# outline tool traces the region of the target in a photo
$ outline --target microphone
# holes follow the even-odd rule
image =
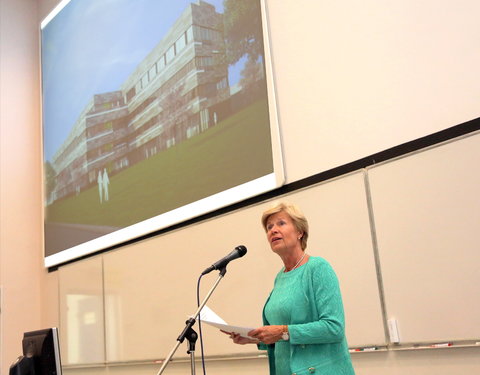
[[[218,270],[223,268],[231,261],[244,256],[247,252],[247,250],[245,246],[241,245],[239,245],[229,254],[223,258],[213,264],[202,272],[202,276],[203,275],[207,274],[214,270]]]

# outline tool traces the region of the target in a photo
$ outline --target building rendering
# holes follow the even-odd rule
[[[161,40],[125,81],[117,91],[96,94],[78,118],[68,137],[52,159],[51,163],[55,173],[55,183],[53,191],[48,192],[47,202],[52,202],[63,197],[70,196],[94,185],[100,172],[105,170],[112,175],[208,129],[217,123],[229,105],[230,91],[223,33],[223,15],[216,12],[215,7],[203,1],[198,1],[189,5]]]

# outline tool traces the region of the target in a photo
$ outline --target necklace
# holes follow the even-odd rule
[[[306,255],[306,253],[305,251],[303,255],[295,265],[295,266],[288,271],[285,272],[289,272],[297,268],[302,261]]]

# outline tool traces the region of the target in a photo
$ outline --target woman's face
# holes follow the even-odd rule
[[[300,239],[303,234],[297,230],[290,216],[284,212],[280,212],[271,215],[266,221],[267,238],[272,250],[277,253],[295,249],[298,245],[301,249]]]

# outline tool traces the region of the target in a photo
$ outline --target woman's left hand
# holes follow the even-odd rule
[[[266,344],[272,344],[282,339],[283,330],[283,326],[279,325],[271,325],[269,326],[264,326],[253,330],[248,332],[248,336],[255,338],[262,342]]]

